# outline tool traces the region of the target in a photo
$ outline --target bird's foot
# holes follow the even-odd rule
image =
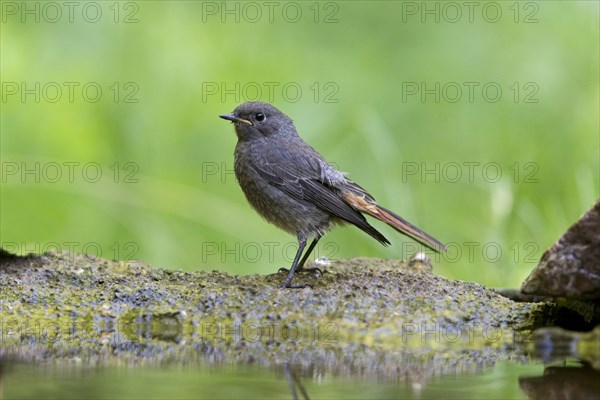
[[[311,267],[313,268],[304,268],[298,269],[295,271],[296,273],[300,272],[304,273],[306,272],[310,273],[314,273],[318,276],[322,276],[324,272],[320,269],[316,267]],[[280,268],[277,273],[283,273],[281,272],[289,273],[289,269],[285,268]]]

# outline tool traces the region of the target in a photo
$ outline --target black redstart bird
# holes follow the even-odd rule
[[[248,102],[240,105],[230,114],[224,114],[219,117],[233,122],[238,139],[234,155],[234,169],[238,182],[251,206],[269,222],[290,233],[296,235],[299,246],[283,288],[302,288],[309,285],[291,283],[295,270],[302,270],[307,259],[321,237],[333,226],[348,223],[353,224],[386,246],[391,244],[383,235],[368,223],[362,212],[386,223],[401,233],[435,251],[446,251],[443,244],[386,208],[381,207],[369,193],[332,166],[315,150],[298,136],[291,119],[272,105],[260,102]],[[315,237],[301,259],[309,237]]]

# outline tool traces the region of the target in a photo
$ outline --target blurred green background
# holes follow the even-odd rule
[[[270,101],[293,118],[301,136],[339,168],[372,193],[378,201],[449,245],[449,253],[434,259],[437,274],[494,286],[518,287],[541,255],[599,196],[599,3],[590,1],[556,2],[422,2],[213,2],[171,1],[75,3],[72,9],[60,3],[6,2],[2,5],[1,56],[1,146],[2,168],[0,242],[6,249],[23,253],[57,248],[121,259],[141,259],[155,266],[188,270],[216,269],[234,273],[271,273],[290,263],[296,249],[295,238],[264,222],[247,204],[232,174],[235,137],[232,126],[217,117],[246,100]],[[336,259],[359,256],[408,258],[418,247],[385,225],[373,222],[394,244],[386,249],[357,229],[336,229],[322,240],[316,255]]]

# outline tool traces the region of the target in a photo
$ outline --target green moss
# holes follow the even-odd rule
[[[217,351],[228,362],[249,358],[275,361],[289,353],[311,362],[333,352],[339,355],[407,351],[419,353],[425,358],[452,359],[467,350],[479,355],[495,350],[498,357],[507,357],[506,345],[512,343],[514,330],[532,328],[531,319],[539,306],[535,304],[516,303],[478,284],[451,280],[409,268],[401,261],[366,259],[354,259],[332,263],[321,277],[300,273],[296,279],[310,283],[314,287],[300,290],[280,289],[285,274],[233,276],[218,271],[190,273],[155,269],[141,262],[119,262],[68,253],[48,253],[41,256],[2,259],[0,270],[2,333],[6,343],[12,344],[2,348],[3,353],[28,359],[73,357],[111,361],[144,362],[185,361],[205,357]]]

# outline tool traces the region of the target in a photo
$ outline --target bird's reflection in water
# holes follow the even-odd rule
[[[301,394],[303,399],[309,400],[310,398],[302,382],[301,376],[296,369],[292,367],[287,363],[284,367],[284,375],[288,384],[293,399],[295,400],[299,399],[298,392]]]

